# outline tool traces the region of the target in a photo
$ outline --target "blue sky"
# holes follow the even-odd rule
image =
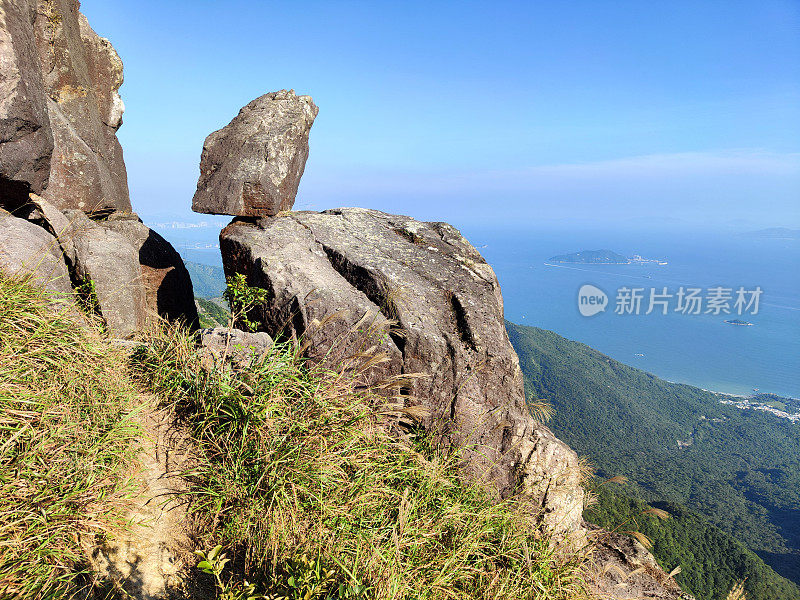
[[[777,225],[800,227],[800,0],[662,2],[582,0],[563,2],[295,2],[84,0],[81,8],[98,34],[110,38],[124,60],[126,81],[121,91],[127,109],[119,135],[124,149],[134,207],[144,218],[188,218],[204,137],[233,118],[241,106],[265,92],[288,87],[312,96],[321,110],[311,134],[311,154],[295,208],[319,209],[350,205],[364,206],[462,225],[540,223],[696,224],[743,228]]]

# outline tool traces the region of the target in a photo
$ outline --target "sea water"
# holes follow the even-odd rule
[[[624,363],[652,373],[665,379],[732,394],[772,393],[800,398],[800,239],[756,239],[732,233],[625,231],[523,228],[487,230],[465,227],[463,231],[496,271],[502,287],[506,318],[512,322],[544,328],[588,345]],[[676,294],[680,287],[701,287],[705,296],[708,288],[719,286],[736,290],[762,288],[757,314],[736,314],[731,301],[732,314],[685,314],[675,311],[677,299],[671,298],[667,316],[658,305],[652,313],[645,316],[651,288]],[[549,266],[546,260],[554,255],[605,248],[629,257],[639,253],[642,257],[665,260],[669,264],[589,265],[582,264]],[[609,294],[608,309],[588,318],[578,311],[578,289],[587,282]],[[615,313],[617,292],[622,287],[645,289],[640,314]],[[754,326],[735,326],[724,322],[736,318],[751,322]]]
[[[731,233],[698,231],[656,232],[646,229],[611,230],[607,227],[559,228],[514,227],[493,229],[466,226],[461,230],[494,268],[502,286],[506,318],[515,323],[540,327],[586,344],[622,362],[667,379],[725,393],[749,395],[757,388],[759,392],[800,398],[800,239],[755,239]],[[687,315],[674,311],[674,297],[668,314],[615,314],[616,291],[623,286],[643,288],[647,296],[651,287],[673,293],[682,287],[714,287],[762,289],[758,314]],[[189,260],[221,267],[218,243],[219,227],[179,229],[156,228]],[[554,255],[604,248],[628,256],[638,255],[667,261],[668,265],[644,264],[618,265],[546,265],[547,260]],[[588,318],[580,315],[577,302],[578,289],[587,282],[607,292],[610,304],[606,310]],[[738,327],[724,322],[737,317],[755,325]],[[646,311],[648,298],[642,301],[642,313]]]

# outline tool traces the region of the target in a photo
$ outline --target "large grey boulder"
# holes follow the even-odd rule
[[[70,228],[70,222],[66,215],[56,208],[50,203],[35,194],[31,193],[28,202],[17,210],[15,214],[43,228],[57,239],[67,265],[69,269],[73,269],[77,260],[77,254],[73,241],[66,234]]]
[[[464,471],[502,498],[520,492],[541,508],[542,521],[552,530],[563,535],[580,535],[584,493],[580,485],[577,455],[531,416],[525,398],[518,360],[505,331],[501,291],[493,270],[455,228],[444,223],[425,223],[372,210],[350,208],[326,211],[288,213],[254,222],[235,220],[219,235],[226,274],[243,273],[251,284],[268,290],[268,301],[250,314],[273,336],[302,336],[313,361],[346,360],[357,352],[381,350],[387,360],[376,368],[381,378],[421,373],[426,377],[408,377],[400,391],[407,397],[405,410],[421,416],[423,426],[445,446],[462,453]]]
[[[144,225],[137,216],[114,212],[101,226],[123,236],[135,249],[141,275],[141,282],[144,288],[146,311],[147,315],[157,314],[170,321],[181,321],[193,328],[197,325],[198,318],[191,279],[181,257],[171,244],[156,232]]]
[[[270,216],[292,208],[309,153],[308,141],[310,129],[319,110],[309,96],[298,96],[292,91],[282,90],[264,95],[247,104],[227,126],[209,135],[205,141],[201,158],[199,179],[192,206],[195,212],[241,216]]]
[[[74,246],[76,253],[74,272],[76,280],[92,286],[100,313],[112,335],[124,338],[132,335],[145,324],[146,307],[144,290],[137,249],[124,235],[91,220],[82,211],[70,210],[65,211],[71,227],[61,237]]]
[[[46,94],[45,99],[54,141],[54,148],[48,185],[41,195],[60,209],[78,209],[88,213],[131,210],[126,173],[121,147],[116,136],[124,108],[118,92],[123,80],[121,60],[109,42],[95,33],[79,10],[78,0],[38,0],[34,25],[36,45]]]
[[[53,150],[53,140],[46,103],[46,94],[34,38],[34,5],[29,4],[28,0],[4,0],[0,5],[0,203],[9,208],[15,208],[26,201],[28,192],[40,193],[48,183],[51,157]]]
[[[5,210],[0,209],[0,270],[7,275],[30,277],[30,281],[34,284],[66,297],[71,296],[72,292],[69,273],[58,242],[54,237],[42,228],[23,219],[13,216]]]
[[[0,6],[0,166],[0,206],[14,210],[26,201],[28,192],[37,193],[60,209],[78,209],[88,213],[106,213],[117,210],[130,212],[131,208],[121,147],[116,136],[124,108],[118,92],[123,80],[121,60],[109,42],[95,33],[79,10],[79,0],[4,0]]]
[[[93,221],[79,210],[66,210],[69,227],[59,238],[63,245],[75,248],[74,278],[80,282],[92,281],[99,311],[111,333],[117,337],[125,338],[144,328],[156,314],[170,319],[182,319],[192,326],[196,326],[197,316],[190,278],[180,257],[166,241],[139,221],[134,214],[114,214],[108,221]]]

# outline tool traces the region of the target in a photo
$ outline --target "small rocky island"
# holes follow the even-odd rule
[[[637,254],[629,257],[607,249],[599,250],[586,250],[573,253],[554,256],[548,259],[547,263],[558,264],[651,264],[666,265],[667,261],[656,259],[647,259]]]

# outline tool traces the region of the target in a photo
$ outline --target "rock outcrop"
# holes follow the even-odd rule
[[[138,328],[151,317],[156,314],[171,321],[183,321],[194,328],[198,319],[190,275],[177,251],[161,235],[144,225],[135,214],[114,213],[105,221],[98,223],[101,227],[122,237],[134,248],[134,257],[138,263],[140,272],[139,281],[144,290],[145,313],[138,318]]]
[[[282,90],[266,94],[252,101],[225,127],[209,135],[205,140],[200,165],[200,175],[192,207],[195,212],[241,216],[270,216],[292,208],[309,153],[308,142],[310,129],[319,110],[309,96],[298,96],[292,91]]]
[[[26,220],[18,218],[0,208],[0,270],[11,275],[30,277],[32,282],[53,292],[69,297],[72,293],[69,274],[58,242],[55,237],[42,228]]]
[[[355,208],[310,212],[280,212],[292,206],[275,202],[265,211],[250,211],[243,181],[264,172],[263,162],[271,155],[248,148],[237,153],[257,128],[260,148],[283,147],[285,136],[270,141],[271,123],[250,124],[246,116],[262,98],[247,106],[229,127],[207,138],[194,210],[238,215],[219,235],[226,275],[244,274],[249,284],[266,289],[266,300],[249,311],[248,318],[274,337],[302,339],[302,347],[312,362],[353,368],[363,384],[385,389],[399,416],[394,426],[400,435],[405,425],[421,426],[447,450],[459,453],[465,473],[500,498],[519,493],[531,502],[546,530],[579,546],[587,541],[587,527],[582,518],[584,496],[577,455],[533,417],[525,398],[519,364],[505,330],[502,295],[494,271],[454,227],[444,223],[423,223],[408,217]],[[588,573],[597,598],[690,599],[645,549],[626,536],[595,531]],[[379,357],[366,372],[355,366],[365,356]],[[308,154],[303,137],[303,161]]]
[[[232,364],[235,368],[242,369],[247,367],[253,359],[257,359],[269,351],[273,343],[271,336],[264,332],[253,333],[233,328],[221,327],[200,330],[200,344],[203,350],[203,363],[210,368],[221,368],[226,362]]]
[[[322,212],[296,212],[251,222],[234,221],[220,235],[226,274],[245,273],[250,284],[267,289],[270,299],[252,314],[272,336],[303,336],[312,360],[338,360],[372,346],[381,349],[387,360],[378,368],[382,378],[423,373],[425,377],[407,377],[402,392],[414,413],[423,414],[422,423],[446,447],[461,453],[465,471],[500,497],[522,492],[540,508],[542,520],[552,531],[567,537],[580,532],[583,497],[576,454],[531,417],[524,395],[520,367],[505,330],[500,286],[492,269],[455,228],[444,223],[428,223],[371,210],[350,208]]]
[[[88,213],[131,210],[125,166],[116,133],[121,124],[124,107],[117,91],[123,82],[121,59],[109,42],[96,34],[78,9],[78,0],[38,0],[34,25],[35,39],[46,95],[46,102],[54,144],[48,185],[41,195],[60,209],[78,209]]]
[[[131,214],[114,214],[108,221],[94,222],[80,210],[64,211],[70,225],[58,238],[64,246],[74,248],[73,276],[78,283],[91,281],[99,312],[111,332],[118,337],[128,337],[147,325],[149,320],[158,315],[173,319],[183,319],[194,325],[197,318],[189,275],[178,254],[163,238],[142,224],[136,216]]]
[[[6,218],[0,222],[4,251],[3,270],[13,272],[32,270],[31,256],[37,252],[43,257],[35,265],[36,281],[47,282],[48,288],[71,294],[70,284],[81,286],[91,279],[99,310],[112,334],[125,338],[144,326],[154,314],[195,324],[197,317],[190,278],[177,252],[163,238],[142,224],[131,210],[125,167],[116,133],[121,124],[124,107],[118,92],[123,81],[122,64],[112,45],[92,31],[76,0],[4,0],[0,6],[0,155],[0,207],[27,221]]]
[[[683,591],[673,577],[664,572],[649,551],[637,541],[627,535],[608,532],[595,528],[591,536],[595,538],[594,551],[590,559],[591,566],[589,584],[596,596],[605,600],[695,600],[694,596]]]
[[[27,0],[7,0],[0,4],[0,198],[4,197],[9,199],[8,203],[24,201],[29,192],[40,193],[46,186],[49,179],[53,140],[46,103],[46,94],[34,39],[34,10]]]

